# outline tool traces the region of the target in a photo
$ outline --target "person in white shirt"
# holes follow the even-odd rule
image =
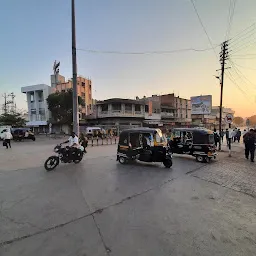
[[[7,149],[8,149],[8,145],[11,149],[11,144],[12,134],[7,130],[2,131],[4,132],[3,140],[4,138],[4,144],[3,144],[6,148]]]
[[[72,131],[71,135],[68,140],[60,144],[70,143],[69,144],[69,156],[71,160],[72,157],[73,152],[75,152],[80,145],[79,144],[79,140],[75,133],[73,132]]]

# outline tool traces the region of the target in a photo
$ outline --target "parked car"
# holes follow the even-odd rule
[[[12,128],[11,131],[13,138],[14,141],[21,141],[25,139],[30,139],[34,141],[35,141],[35,136],[34,134],[30,129],[26,128]]]

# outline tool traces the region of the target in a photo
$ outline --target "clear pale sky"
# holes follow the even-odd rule
[[[142,52],[149,51],[167,51],[188,48],[204,49],[212,48],[189,0],[76,0],[77,48],[106,51]],[[50,84],[50,76],[52,72],[52,66],[55,59],[61,62],[60,73],[68,78],[72,76],[71,41],[71,0],[1,0],[0,15],[0,29],[1,33],[0,48],[0,92],[14,92],[17,96],[17,103],[19,108],[26,108],[25,96],[20,93],[20,87],[41,83]],[[199,52],[190,51],[167,54],[125,55],[95,53],[77,51],[78,74],[91,78],[93,83],[93,98],[102,99],[113,97],[133,98],[139,96],[174,92],[181,97],[187,97],[204,94],[213,94],[213,105],[219,105],[219,81],[213,76],[218,74],[215,70],[221,68],[213,50]],[[238,33],[255,22],[256,0],[237,0],[229,37],[234,38],[229,47],[236,56],[230,57],[237,65],[238,71],[233,68],[228,71],[241,89],[243,93],[226,76],[224,82],[224,106],[234,108],[236,115],[249,116],[256,114],[256,77],[255,73],[256,65],[256,50],[255,29],[249,29],[239,36],[235,37]],[[214,46],[224,41],[228,25],[229,9],[230,0],[194,0],[198,12]],[[221,47],[217,46],[215,50],[218,55]]]

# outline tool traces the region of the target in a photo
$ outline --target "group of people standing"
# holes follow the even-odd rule
[[[245,147],[245,155],[246,159],[249,159],[249,154],[251,162],[254,162],[255,149],[256,141],[256,129],[250,129],[249,131],[245,130],[242,133],[240,129],[236,129],[230,130],[232,129],[226,129],[225,133],[223,128],[219,134],[214,128],[214,140],[216,148],[217,146],[220,141],[220,139],[223,144],[224,136],[226,136],[227,146],[231,146],[230,144],[237,141],[239,144],[242,136]]]

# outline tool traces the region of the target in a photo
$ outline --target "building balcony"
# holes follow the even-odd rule
[[[144,118],[144,114],[140,111],[125,111],[117,110],[114,110],[110,111],[102,111],[98,113],[98,118],[102,118],[115,117],[129,117]]]
[[[175,117],[174,113],[166,112],[161,112],[161,118],[175,118]]]

